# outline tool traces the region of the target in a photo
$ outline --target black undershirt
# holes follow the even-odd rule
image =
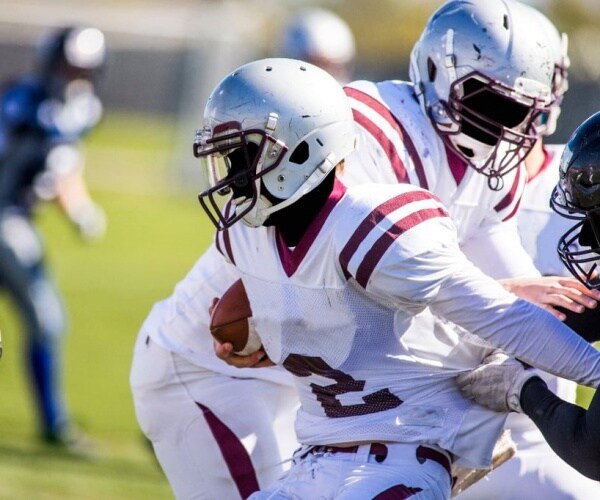
[[[600,391],[596,391],[587,411],[580,406],[563,401],[549,389],[542,379],[535,377],[526,383],[521,392],[521,407],[541,431],[551,448],[567,463],[584,475],[594,480],[600,481]],[[566,316],[565,323],[588,342],[600,341],[600,305],[593,309],[587,309],[582,313],[576,313],[559,308]]]
[[[551,448],[567,463],[584,475],[596,481],[600,481],[600,391],[596,391],[587,411],[582,407],[563,401],[550,390],[542,379],[535,377],[526,383],[521,392],[521,405],[525,414],[529,416],[541,431]]]

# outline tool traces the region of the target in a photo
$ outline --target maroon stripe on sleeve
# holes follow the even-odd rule
[[[430,219],[438,217],[447,217],[448,213],[441,207],[420,210],[412,213],[408,216],[398,221],[385,232],[368,251],[358,268],[356,274],[356,281],[365,289],[372,273],[383,255],[396,239],[402,234],[421,223]]]
[[[409,183],[405,166],[399,156],[394,145],[380,128],[373,122],[357,110],[353,109],[352,111],[355,122],[362,126],[379,144],[390,162],[393,171],[397,180],[401,183]]]
[[[242,443],[234,433],[207,407],[197,402],[197,406],[201,409],[204,417],[219,447],[228,469],[241,497],[246,498],[259,489],[258,479],[249,455]]]
[[[430,199],[438,200],[434,195],[426,191],[418,191],[406,192],[388,200],[376,208],[368,215],[361,222],[340,253],[339,261],[347,279],[352,275],[347,270],[349,262],[361,243],[377,224],[389,214],[402,206],[412,202]]]
[[[416,173],[421,187],[428,189],[428,184],[423,165],[420,157],[412,140],[404,127],[387,107],[371,96],[366,93],[350,87],[345,87],[344,90],[349,97],[358,101],[369,107],[379,114],[393,129],[406,148],[415,168]],[[381,146],[388,158],[399,182],[406,183],[410,183],[405,166],[396,148],[392,142],[378,126],[357,110],[353,109],[354,120],[372,135]]]
[[[512,185],[510,191],[494,208],[498,212],[502,211],[515,201],[516,194],[519,187],[522,181],[522,176],[525,168],[518,168]],[[520,203],[520,199],[516,202],[515,206],[508,216],[503,219],[503,221],[510,219],[515,214]]]

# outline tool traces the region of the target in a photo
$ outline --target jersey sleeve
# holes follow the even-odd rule
[[[412,307],[423,307],[434,294],[447,275],[450,263],[459,253],[455,227],[441,202],[431,192],[407,185],[363,185],[353,190],[353,195],[359,201],[346,209],[346,214],[337,231],[344,235],[339,259],[344,275],[352,278],[369,293],[382,299]]]
[[[600,384],[600,354],[596,349],[547,311],[509,293],[495,280],[486,275],[465,258],[462,263],[455,265],[436,295],[430,302],[431,309],[436,314],[450,321],[526,363],[553,374],[588,386],[595,387]]]
[[[210,322],[209,308],[213,299],[220,297],[229,286],[240,277],[235,267],[228,263],[212,244],[182,280],[177,284],[171,296],[155,304],[152,308],[142,327],[142,329],[162,346],[176,351],[182,348],[191,348],[195,346],[200,350],[206,350],[206,340],[211,338],[208,329]]]
[[[497,279],[523,277],[536,277],[540,275],[531,257],[523,247],[515,218],[504,221],[497,220],[492,223],[485,223],[481,226],[461,245],[461,249],[472,262],[489,276]]]

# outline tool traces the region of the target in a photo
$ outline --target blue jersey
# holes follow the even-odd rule
[[[46,81],[33,76],[25,76],[6,85],[0,98],[0,207],[17,206],[29,211],[36,201],[33,186],[36,179],[46,168],[46,158],[52,147],[58,144],[77,143],[100,119],[102,108],[100,102],[93,92],[91,85],[78,92],[69,92],[69,98],[60,98],[52,94]]]

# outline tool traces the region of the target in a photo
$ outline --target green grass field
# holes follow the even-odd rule
[[[86,463],[54,452],[38,443],[34,410],[22,362],[22,341],[18,321],[5,297],[0,298],[0,323],[4,344],[4,354],[0,367],[0,499],[127,499],[172,498],[167,483],[142,439],[135,420],[128,383],[128,375],[133,343],[140,325],[154,302],[168,295],[208,243],[211,231],[194,195],[175,195],[173,173],[167,168],[171,125],[147,118],[136,120],[109,116],[89,141],[87,177],[94,196],[107,212],[109,222],[106,237],[96,244],[85,244],[53,205],[43,206],[38,219],[48,247],[48,258],[69,310],[70,325],[66,353],[66,382],[69,402],[76,421],[97,443],[99,460]]]
[[[146,117],[138,119],[110,115],[89,141],[87,177],[94,196],[108,213],[109,229],[105,239],[97,244],[84,244],[52,205],[44,207],[39,214],[40,227],[46,238],[50,263],[68,306],[71,323],[66,352],[66,380],[69,401],[76,421],[98,443],[99,459],[92,462],[81,461],[53,452],[38,442],[33,407],[21,361],[22,340],[17,319],[5,298],[0,298],[0,322],[4,343],[4,356],[0,364],[0,499],[172,499],[167,483],[142,439],[135,420],[128,383],[128,375],[133,343],[140,325],[154,302],[168,295],[209,242],[211,230],[193,194],[177,194],[174,171],[169,154],[173,125]],[[581,401],[586,404],[590,392],[584,392]]]

